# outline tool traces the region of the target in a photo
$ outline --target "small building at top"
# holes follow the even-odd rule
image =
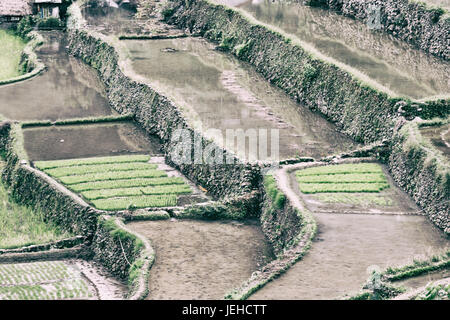
[[[35,15],[43,19],[51,17],[60,18],[60,8],[62,4],[62,0],[0,0],[0,23],[15,23],[19,22],[22,18],[26,16]]]

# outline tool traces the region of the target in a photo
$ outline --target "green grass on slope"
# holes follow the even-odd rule
[[[0,248],[13,248],[36,244],[42,244],[58,240],[72,236],[72,235],[62,231],[55,226],[44,222],[42,213],[38,210],[34,210],[28,207],[22,206],[15,203],[9,199],[7,191],[4,186],[0,183]]]
[[[22,53],[24,48],[26,44],[24,40],[8,31],[4,30],[0,30],[0,80],[4,80],[16,77],[21,75],[22,73],[19,69],[20,62]]]

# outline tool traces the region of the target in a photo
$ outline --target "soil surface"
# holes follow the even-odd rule
[[[249,278],[252,273],[260,266],[272,258],[271,252],[259,227],[256,222],[250,221],[244,223],[232,222],[211,222],[188,220],[173,220],[161,221],[135,222],[128,224],[129,228],[149,238],[156,253],[156,261],[150,272],[149,291],[148,299],[222,299],[229,290],[233,289]]]
[[[433,145],[444,154],[444,156],[450,161],[450,123],[445,125],[436,127],[424,127],[420,129],[421,134],[425,137],[430,140]]]
[[[133,153],[140,153],[161,154],[161,147],[157,139],[149,136],[134,124],[126,123],[98,124],[63,126],[58,126],[24,129],[24,144],[26,152],[31,160],[50,160],[69,159],[100,156],[104,156],[123,155]]]

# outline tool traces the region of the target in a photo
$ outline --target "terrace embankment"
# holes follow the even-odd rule
[[[163,92],[177,105],[181,107],[184,117],[207,136],[225,148],[228,130],[235,132],[239,130],[267,130],[268,139],[273,139],[271,129],[279,131],[278,150],[280,159],[292,158],[299,156],[317,158],[350,150],[358,145],[344,135],[339,133],[334,126],[321,116],[294,102],[282,92],[268,83],[247,65],[224,53],[214,50],[214,45],[198,38],[181,38],[161,40],[123,40],[131,56],[133,70],[140,75],[145,77],[158,92]],[[259,150],[259,143],[266,143],[268,149],[273,150],[270,141],[259,141],[251,147],[232,144],[231,150],[242,159],[248,160],[253,159],[266,160]],[[268,152],[267,159],[271,156]]]
[[[450,59],[450,52],[447,40],[450,29],[450,19],[449,15],[445,13],[443,9],[450,10],[450,6],[447,0],[427,0],[422,2],[411,0],[339,0],[307,0],[297,2],[305,2],[315,6],[321,6],[335,10],[347,16],[362,20],[367,22],[371,17],[379,24],[379,28],[388,33],[398,38],[414,45],[427,52],[447,60]]]
[[[448,114],[448,100],[443,99],[425,103],[413,102],[406,98],[397,97],[386,88],[356,70],[325,56],[316,49],[305,43],[289,36],[275,28],[261,23],[242,11],[214,4],[209,1],[202,0],[191,3],[182,1],[172,2],[166,14],[167,22],[175,24],[181,28],[187,28],[194,33],[198,33],[208,39],[220,43],[223,48],[233,53],[241,59],[250,63],[260,73],[273,84],[284,90],[293,98],[311,109],[318,111],[334,122],[341,131],[348,134],[358,141],[371,142],[391,137],[397,112],[425,117]]]
[[[278,28],[290,35],[308,43],[327,56],[354,68],[384,86],[395,94],[416,99],[423,99],[429,97],[448,94],[450,90],[448,80],[450,63],[446,61],[430,55],[405,42],[395,38],[384,32],[376,32],[363,22],[340,15],[332,11],[281,1],[272,1],[266,0],[257,4],[247,1],[239,4],[238,7],[253,16],[256,20]],[[233,5],[233,1],[217,0],[218,3]]]

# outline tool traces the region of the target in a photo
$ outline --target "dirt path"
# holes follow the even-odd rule
[[[147,299],[222,299],[227,292],[241,284],[271,255],[263,235],[256,222],[239,223],[235,222],[211,222],[187,220],[136,222],[128,224],[129,228],[149,238],[156,253],[156,260],[150,272],[149,289],[150,293]]]

